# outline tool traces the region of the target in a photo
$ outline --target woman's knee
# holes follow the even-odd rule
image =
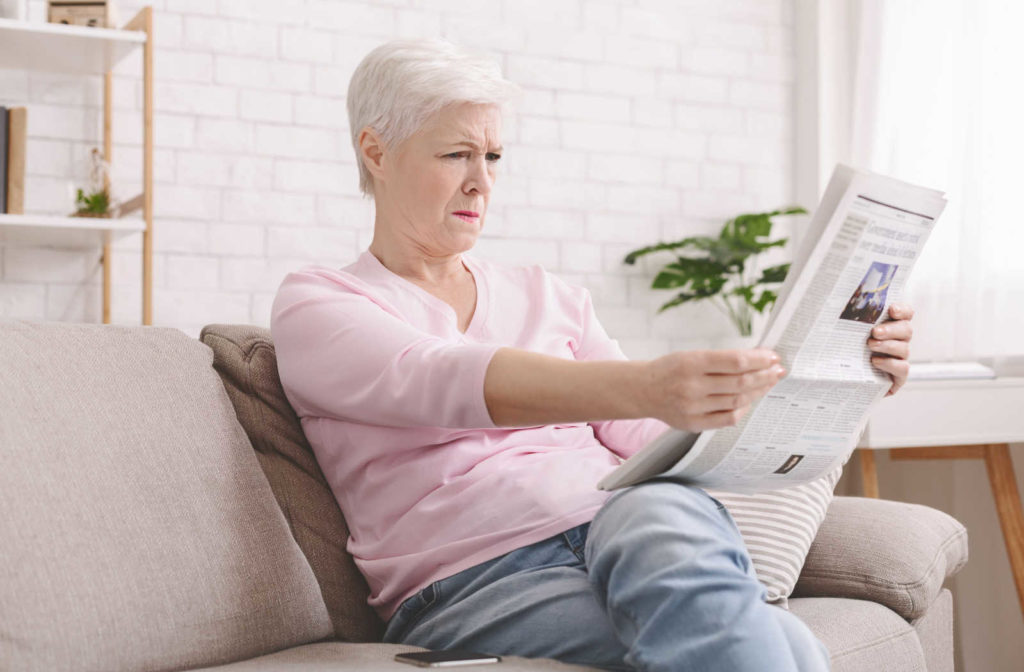
[[[708,553],[729,556],[746,569],[749,559],[744,543],[728,513],[720,503],[701,489],[667,481],[652,481],[628,488],[609,499],[595,517],[589,530],[585,553],[589,562],[599,555],[616,557],[633,549],[644,548],[655,542],[660,549],[677,548],[680,553],[688,557]]]
[[[623,522],[637,519],[650,520],[660,518],[675,520],[697,518],[719,523],[722,517],[723,505],[700,488],[666,480],[653,480],[629,487],[610,498],[595,517],[592,526],[600,525],[603,519],[609,518]]]

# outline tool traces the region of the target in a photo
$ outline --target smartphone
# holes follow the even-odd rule
[[[448,667],[494,663],[500,662],[502,657],[461,650],[439,650],[435,651],[412,652],[396,654],[395,661],[407,663],[421,667]]]

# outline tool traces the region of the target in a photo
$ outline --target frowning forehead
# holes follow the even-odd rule
[[[486,145],[487,151],[503,151],[500,136],[500,121],[487,121],[478,119],[473,121],[468,120],[442,126],[442,130],[438,135],[445,144],[466,146],[481,152]]]
[[[486,106],[465,105],[463,106],[453,106],[443,110],[434,120],[434,135],[442,142],[449,145],[464,145],[480,151],[485,145],[488,151],[501,151],[501,116],[497,109]]]

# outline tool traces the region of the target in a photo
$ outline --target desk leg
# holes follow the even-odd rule
[[[875,460],[874,451],[869,449],[859,449],[859,453],[861,466],[863,484],[862,486],[864,497],[879,498],[879,492]]]
[[[985,462],[999,518],[1022,611],[1024,613],[1024,515],[1008,444],[985,445]]]

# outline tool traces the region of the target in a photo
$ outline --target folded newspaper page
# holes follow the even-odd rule
[[[746,493],[789,487],[815,480],[845,462],[855,447],[873,407],[892,385],[889,376],[872,366],[866,341],[873,326],[886,318],[889,305],[897,300],[930,232],[946,204],[943,193],[840,164],[835,169],[769,317],[760,345],[777,351],[788,374],[733,427],[699,433],[669,429],[599,482],[598,488],[609,491],[660,476],[699,486]]]

